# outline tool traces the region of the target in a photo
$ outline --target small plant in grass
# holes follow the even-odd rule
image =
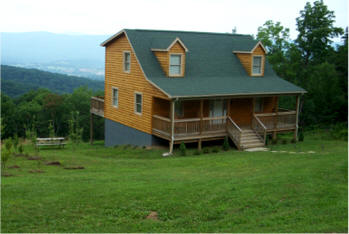
[[[281,143],[282,141],[282,144],[287,144],[287,139],[282,139]]]
[[[230,147],[229,144],[228,138],[227,135],[224,139],[223,145],[223,149],[224,151],[228,151]]]
[[[194,155],[201,155],[201,150],[195,150],[194,153]]]
[[[74,147],[80,143],[82,138],[83,128],[80,128],[79,123],[79,112],[77,111],[73,112],[71,112],[71,118],[69,121],[69,137],[72,143],[73,147],[74,150],[76,148]]]
[[[54,138],[55,136],[55,134],[53,122],[51,119],[49,122],[48,131],[49,129],[49,136],[50,138]]]
[[[4,141],[5,148],[1,153],[1,165],[4,170],[6,165],[6,164],[10,157],[12,153],[12,145],[13,147],[12,139],[10,138]]]
[[[208,154],[210,151],[208,147],[204,147],[206,148],[203,148],[203,152],[204,154]]]
[[[24,151],[23,149],[23,145],[21,143],[18,147],[18,151],[20,155],[21,154],[22,155]]]
[[[214,148],[213,146],[212,152],[214,153],[218,153],[219,151],[219,147],[215,146]]]
[[[291,141],[292,144],[295,144],[296,143],[296,139],[293,138]]]
[[[10,152],[12,151],[13,141],[12,143],[12,138],[9,138],[4,141],[5,145],[5,149]]]
[[[186,154],[186,147],[184,142],[183,141],[180,145],[180,148],[179,146],[181,156],[185,156]]]
[[[17,133],[14,135],[13,144],[14,148],[14,152],[16,153],[18,149],[19,139]]]
[[[279,142],[278,141],[277,139],[272,139],[272,144],[275,145]]]

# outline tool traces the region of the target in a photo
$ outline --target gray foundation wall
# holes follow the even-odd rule
[[[131,144],[129,145],[146,146],[157,145],[167,143],[159,138],[150,134],[145,133],[136,129],[132,128],[122,124],[105,118],[105,146],[110,147],[108,146],[122,145]]]

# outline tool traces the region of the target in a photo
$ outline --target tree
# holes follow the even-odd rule
[[[323,4],[323,0],[319,0],[314,2],[312,7],[311,3],[307,2],[304,9],[300,11],[300,16],[296,20],[297,29],[299,33],[297,38],[296,43],[300,51],[305,65],[312,64],[319,64],[326,61],[327,57],[333,48],[331,45],[331,39],[335,37],[340,36],[343,32],[342,28],[337,27],[333,26],[335,20],[335,16],[333,11],[328,10],[327,6]]]

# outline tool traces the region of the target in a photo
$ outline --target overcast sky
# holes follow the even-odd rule
[[[280,21],[283,26],[290,28],[291,32],[291,38],[295,38],[297,34],[295,28],[296,19],[299,15],[299,11],[303,9],[307,1],[303,0],[203,0],[116,0],[97,0],[93,1],[83,0],[0,0],[0,32],[9,32],[47,31],[57,33],[102,34],[113,34],[124,28],[133,28],[196,31],[215,32],[231,32],[235,26],[239,34],[256,34],[258,26],[263,25],[267,20]],[[323,0],[329,9],[335,11],[336,21],[335,26],[346,27],[348,23],[348,9],[347,0]]]

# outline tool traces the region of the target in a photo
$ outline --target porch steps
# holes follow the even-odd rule
[[[251,148],[263,147],[264,146],[264,142],[261,141],[261,140],[252,129],[243,129],[241,135],[240,146],[243,150]]]

